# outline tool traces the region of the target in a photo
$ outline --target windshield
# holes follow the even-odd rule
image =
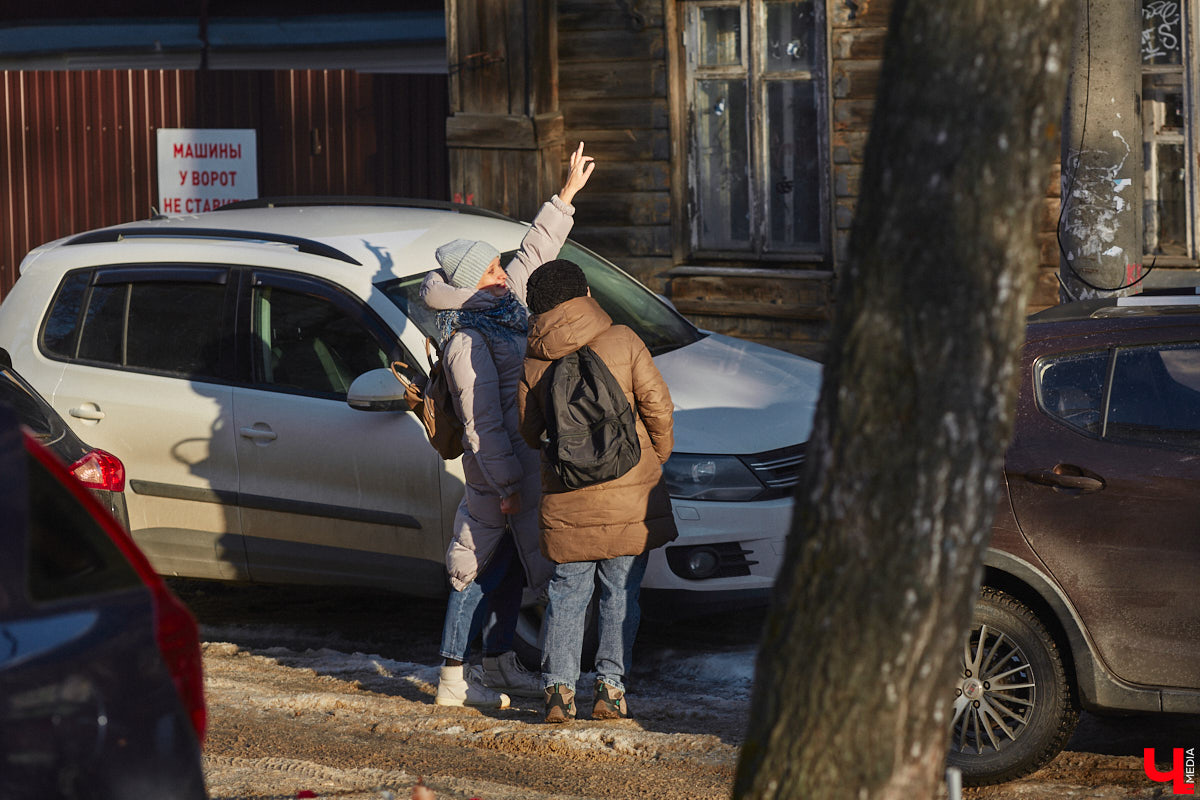
[[[569,241],[562,247],[559,256],[579,264],[585,273],[593,296],[616,324],[626,325],[636,332],[653,355],[658,355],[697,341],[703,334],[661,298],[614,265],[581,246]],[[426,336],[437,336],[432,313],[420,300],[419,290],[425,274],[379,284],[381,289]],[[508,263],[514,257],[515,251],[502,253],[502,263]]]

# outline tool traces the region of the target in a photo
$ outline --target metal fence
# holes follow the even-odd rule
[[[444,136],[448,107],[446,75],[363,74],[347,70],[264,71],[94,70],[90,71],[0,71],[0,298],[13,286],[21,258],[38,244],[87,229],[149,217],[157,203],[156,129],[161,128],[252,128],[257,130],[259,195],[341,194],[448,199],[448,158]]]

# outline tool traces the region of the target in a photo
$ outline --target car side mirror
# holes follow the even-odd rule
[[[346,402],[353,409],[366,411],[409,411],[409,406],[405,399],[405,387],[390,369],[380,368],[363,373],[352,382],[347,393]]]

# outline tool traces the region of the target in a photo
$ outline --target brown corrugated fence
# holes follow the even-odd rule
[[[448,158],[444,140],[448,103],[446,75],[367,74],[344,70],[284,71],[190,71],[107,70],[0,72],[0,299],[12,285],[25,252],[43,242],[96,227],[149,217],[157,201],[156,132],[158,128],[253,128],[257,130],[259,195],[342,194],[448,199]]]

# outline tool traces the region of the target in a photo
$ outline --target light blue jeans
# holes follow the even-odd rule
[[[440,655],[445,659],[465,661],[472,643],[482,633],[482,655],[495,656],[511,650],[525,582],[524,571],[510,532],[506,531],[489,561],[472,582],[460,591],[452,589],[448,601],[442,637]]]
[[[598,583],[599,589],[598,614],[599,643],[596,658],[597,678],[615,688],[623,690],[632,659],[633,646],[640,620],[639,592],[648,561],[648,552],[637,556],[626,556],[596,561],[573,562],[557,564],[548,589],[542,669],[544,685],[565,684],[573,689],[580,676],[580,664],[587,608]]]

